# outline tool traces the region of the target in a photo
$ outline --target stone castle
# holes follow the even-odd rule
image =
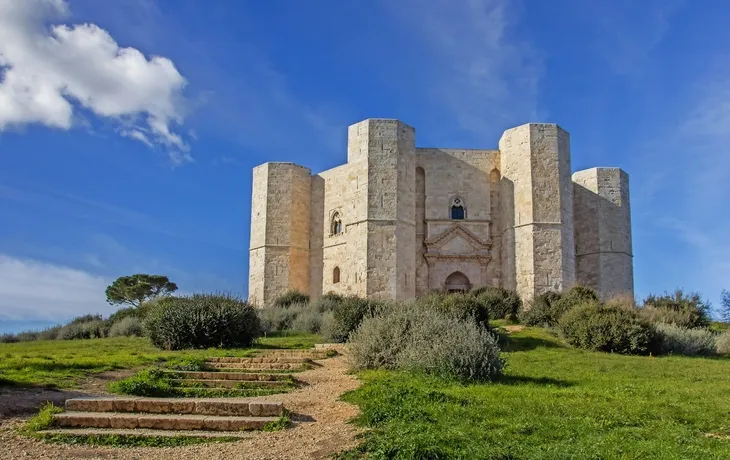
[[[308,168],[291,163],[269,162],[254,168],[251,219],[249,300],[260,306],[289,290],[297,290],[315,297],[330,292],[386,299],[410,299],[432,290],[465,290],[477,285],[501,286],[515,290],[526,300],[548,290],[562,290],[576,284],[592,287],[603,297],[633,292],[633,267],[628,175],[619,168],[592,168],[571,174],[570,134],[554,124],[527,124],[504,131],[497,150],[416,148],[414,128],[393,119],[369,119],[348,127],[347,164],[313,175]]]

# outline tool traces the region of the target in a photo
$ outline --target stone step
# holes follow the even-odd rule
[[[329,350],[316,350],[312,349],[308,350],[283,350],[272,349],[268,350],[256,351],[254,357],[264,357],[271,358],[278,357],[276,358],[286,357],[320,359],[324,359],[328,357]]]
[[[184,379],[213,380],[251,381],[288,381],[292,379],[291,375],[287,374],[248,373],[240,372],[222,372],[218,371],[214,372],[184,371],[173,371],[169,373],[179,378]]]
[[[53,429],[36,432],[36,434],[53,436],[58,435],[85,436],[134,436],[157,437],[182,437],[209,438],[213,439],[222,438],[239,438],[250,437],[250,433],[239,431],[206,431],[202,430],[186,431],[163,430],[147,429],[114,429],[92,428],[64,428],[60,429]]]
[[[267,423],[277,421],[279,417],[222,416],[165,414],[120,413],[97,412],[65,412],[54,415],[54,422],[56,426],[74,428],[152,429],[161,430],[198,430],[221,431],[256,430],[264,428]]]
[[[202,386],[210,388],[248,389],[263,388],[275,388],[288,386],[292,383],[288,381],[253,381],[233,380],[211,379],[172,379],[183,386]]]
[[[310,361],[307,357],[295,357],[283,356],[281,357],[216,357],[208,358],[204,361],[207,363],[246,363],[248,364],[255,363],[306,363]]]
[[[75,398],[66,400],[65,407],[67,411],[80,412],[110,412],[166,414],[187,414],[217,416],[256,416],[277,417],[283,415],[283,403],[268,401],[243,401],[235,399],[218,398],[214,399],[196,398],[154,398],[132,397],[100,397],[96,398]]]
[[[218,369],[252,370],[302,370],[306,369],[306,363],[242,363],[210,362],[205,364],[207,368]]]

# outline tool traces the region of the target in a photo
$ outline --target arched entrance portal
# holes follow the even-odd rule
[[[471,284],[467,276],[461,272],[457,271],[447,277],[445,283],[444,287],[447,292],[460,292],[469,290],[471,288]]]

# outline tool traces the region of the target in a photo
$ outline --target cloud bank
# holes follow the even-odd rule
[[[183,92],[186,81],[169,58],[155,56],[148,58],[136,48],[121,48],[109,33],[93,24],[59,25],[47,27],[48,23],[61,20],[69,14],[68,3],[64,0],[0,0],[0,132],[10,127],[36,123],[54,128],[69,130],[74,124],[74,116],[79,106],[99,117],[114,120],[123,136],[140,141],[149,146],[160,145],[169,150],[171,159],[178,163],[190,160],[189,148],[183,138],[173,130],[173,125],[182,123],[185,114]]]

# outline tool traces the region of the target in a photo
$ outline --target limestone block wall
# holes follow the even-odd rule
[[[561,290],[575,283],[575,253],[573,223],[573,204],[572,183],[570,175],[569,134],[555,124],[528,124],[505,131],[499,143],[501,155],[500,203],[502,208],[502,280],[506,288],[516,289],[523,297],[528,299],[548,290]]]
[[[309,242],[310,237],[311,173],[309,169],[290,163],[267,163],[254,168],[253,180],[249,281],[249,299],[252,303],[263,305],[290,289],[309,292],[310,278],[310,265]]]
[[[493,243],[492,222],[495,218],[492,200],[492,186],[490,176],[493,170],[499,175],[500,155],[499,150],[417,148],[416,164],[424,170],[425,193],[424,208],[425,223],[424,240],[433,240],[452,229],[455,224],[450,215],[450,210],[453,198],[459,197],[465,205],[466,219],[458,222],[483,241]],[[420,278],[428,279],[428,286],[421,290],[442,289],[446,277],[453,273],[456,262],[431,258],[428,266],[429,274]],[[473,269],[470,276],[465,274],[473,285],[483,285],[498,282],[500,275],[500,256],[495,256],[485,268]],[[469,254],[473,249],[469,247],[463,255]],[[478,268],[480,264],[472,261],[467,263],[475,263]]]
[[[602,298],[607,299],[616,294],[634,293],[629,183],[628,174],[618,168],[592,168],[573,173],[574,189],[575,237],[576,255],[576,273],[577,283],[596,289]]]

